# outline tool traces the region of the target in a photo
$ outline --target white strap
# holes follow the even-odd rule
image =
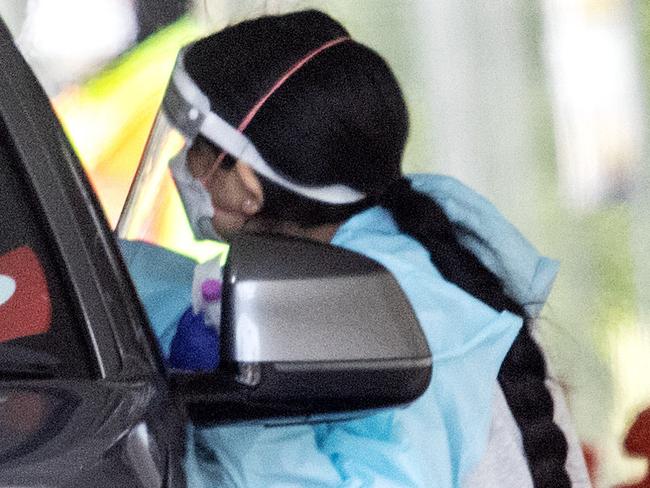
[[[232,156],[249,164],[256,172],[288,190],[308,198],[330,204],[339,205],[355,203],[364,199],[366,195],[348,186],[339,184],[315,187],[301,185],[290,181],[275,171],[261,156],[250,139],[211,110],[209,100],[184,70],[181,56],[174,72],[172,79],[178,90],[188,103],[200,111],[203,119],[200,129],[201,134]]]
[[[206,116],[201,127],[201,133],[232,156],[249,164],[253,170],[286,189],[305,197],[331,204],[348,204],[357,202],[365,198],[364,194],[344,185],[331,185],[316,187],[311,187],[297,184],[290,181],[271,168],[247,137],[213,112],[209,112]]]

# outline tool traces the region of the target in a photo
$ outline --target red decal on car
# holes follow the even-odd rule
[[[23,246],[0,256],[0,342],[48,332],[51,322],[51,303],[44,271],[36,254],[28,246]]]

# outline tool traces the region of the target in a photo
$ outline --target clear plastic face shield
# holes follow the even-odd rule
[[[315,187],[302,185],[290,180],[273,169],[263,158],[243,130],[266,100],[280,85],[274,86],[251,110],[239,127],[235,128],[211,110],[209,101],[184,69],[182,50],[178,58],[160,110],[157,116],[117,227],[118,237],[132,240],[142,240],[177,250],[193,240],[221,241],[212,224],[214,210],[210,193],[204,181],[191,175],[186,155],[199,134],[237,160],[249,165],[254,171],[286,189],[305,197],[331,204],[348,204],[357,202],[365,198],[364,194],[344,185],[331,185]],[[179,242],[171,245],[160,238],[169,234]],[[192,235],[190,239],[181,237],[188,227]]]
[[[192,176],[187,165],[187,154],[196,137],[201,131],[201,126],[210,107],[207,100],[191,81],[194,90],[186,90],[185,94],[180,93],[179,86],[183,86],[183,78],[187,77],[183,68],[181,51],[164,97],[162,105],[156,117],[130,190],[117,226],[118,237],[129,240],[139,240],[165,247],[199,259],[212,256],[225,248],[214,245],[214,241],[221,240],[214,230],[211,221],[214,212],[209,194],[202,182]]]

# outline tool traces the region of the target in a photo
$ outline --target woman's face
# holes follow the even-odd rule
[[[245,224],[257,214],[262,206],[263,198],[262,188],[258,178],[248,165],[240,161],[235,161],[230,157],[223,158],[219,163],[219,153],[218,149],[203,139],[198,139],[188,151],[187,160],[189,170],[194,177],[202,181],[211,196],[214,212],[212,223],[216,232],[228,240],[243,228]]]

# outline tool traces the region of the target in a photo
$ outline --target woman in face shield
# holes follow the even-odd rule
[[[560,395],[548,389],[545,359],[530,333],[530,323],[546,299],[556,271],[556,263],[541,256],[488,202],[454,179],[433,175],[403,175],[400,168],[409,123],[402,93],[389,67],[374,51],[353,40],[341,25],[320,12],[309,11],[241,23],[194,43],[180,54],[158,121],[176,130],[182,143],[169,165],[194,234],[200,238],[227,240],[240,231],[272,231],[331,243],[370,256],[390,270],[404,289],[427,336],[434,359],[432,384],[424,395],[409,407],[342,423],[278,427],[238,426],[192,429],[187,461],[190,486],[270,487],[275,486],[508,487],[589,486],[586,471]],[[154,129],[147,151],[160,152]],[[169,342],[169,330],[159,334],[162,343]],[[156,157],[144,155],[143,167]]]

